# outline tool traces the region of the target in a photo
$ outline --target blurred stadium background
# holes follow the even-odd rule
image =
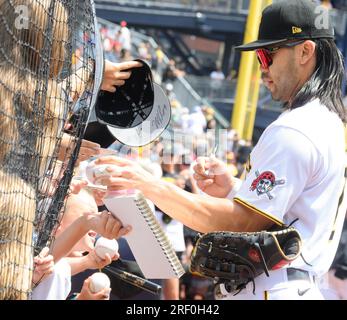
[[[172,84],[172,90],[182,106],[192,110],[196,105],[212,107],[215,112],[214,116],[218,126],[225,128],[230,127],[234,106],[240,67],[240,54],[234,50],[235,46],[242,43],[250,7],[251,0],[167,0],[159,1],[121,0],[95,1],[97,14],[101,26],[105,28],[103,34],[105,42],[104,48],[107,56],[116,61],[120,59],[120,48],[117,42],[117,31],[122,20],[127,23],[127,27],[131,30],[132,39],[131,56],[136,57],[140,56],[149,60],[157,66],[157,52],[158,45],[164,53],[163,63],[159,68],[159,74],[164,71],[171,59],[175,62],[175,67],[184,72],[177,77],[168,79],[164,77],[163,82]],[[256,142],[264,128],[276,118],[280,112],[280,104],[274,103],[265,88],[260,84],[259,98],[257,100],[257,109],[252,133],[238,132],[242,138],[251,139]],[[346,58],[347,52],[346,29],[347,1],[343,0],[335,1],[317,1],[331,8],[330,13],[335,25],[337,43]],[[259,1],[261,8],[273,1]]]

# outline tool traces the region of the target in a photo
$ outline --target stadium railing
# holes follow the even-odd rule
[[[189,80],[184,76],[180,76],[175,79],[172,83],[174,89],[173,89],[178,101],[185,107],[192,111],[195,106],[204,106],[211,107],[215,112],[215,117],[217,124],[217,128],[228,128],[230,124],[228,120],[223,117],[208,101],[208,100],[199,95],[189,82]],[[157,50],[158,45],[153,38],[131,29],[133,45],[136,49],[141,42],[148,42],[153,50]],[[110,28],[116,29],[119,27],[117,25],[106,20],[98,18],[99,25],[107,26]],[[169,59],[165,54],[163,59],[164,67],[168,65]]]
[[[248,10],[249,4],[249,0],[149,0],[151,1],[143,0],[97,0],[96,3],[115,3],[119,5],[140,6],[152,7],[163,8],[174,10],[181,10],[202,11],[225,14],[229,14],[233,12],[240,13],[244,13]]]

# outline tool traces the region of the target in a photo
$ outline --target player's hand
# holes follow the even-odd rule
[[[109,211],[104,211],[100,213],[90,213],[86,214],[88,223],[89,230],[92,230],[104,237],[110,239],[117,239],[128,234],[131,230],[131,226],[123,226],[120,220],[116,219]]]
[[[234,183],[232,176],[228,170],[226,165],[221,161],[215,158],[199,157],[193,167],[194,173],[193,177],[196,181],[199,188],[208,195],[221,198],[225,198],[229,193],[232,189]]]
[[[53,256],[48,254],[49,253],[49,249],[50,248],[47,247],[43,248],[39,255],[34,257],[34,268],[32,280],[33,284],[36,284],[52,273],[53,273],[54,269],[54,261]]]
[[[107,186],[109,190],[137,189],[143,191],[147,188],[156,183],[157,183],[157,178],[144,169],[139,164],[134,161],[114,156],[104,156],[106,157],[101,157],[95,161],[95,165],[102,165],[111,164],[105,171],[109,172],[109,176],[106,176],[98,180],[101,184]]]
[[[126,80],[130,78],[132,72],[128,70],[130,69],[140,67],[143,65],[137,61],[129,61],[118,63],[113,63],[105,59],[105,68],[103,80],[101,87],[101,89],[107,91],[112,92],[116,92],[116,86],[120,86],[124,85]]]
[[[90,277],[85,280],[82,288],[80,293],[77,296],[76,300],[109,300],[109,297],[111,289],[110,288],[106,289],[102,289],[102,290],[96,293],[93,293],[89,288],[91,280],[91,277]]]

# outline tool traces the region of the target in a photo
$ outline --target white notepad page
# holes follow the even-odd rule
[[[104,198],[104,202],[109,211],[122,222],[123,225],[128,225],[132,226],[132,231],[125,237],[136,260],[142,272],[147,279],[159,279],[180,278],[185,272],[170,242],[155,217],[155,216],[141,192],[137,191],[132,191],[127,194],[119,194],[118,192],[110,193]]]

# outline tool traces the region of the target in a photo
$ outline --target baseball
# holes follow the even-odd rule
[[[89,286],[90,290],[94,293],[100,292],[102,290],[106,288],[110,288],[110,281],[109,277],[105,274],[100,272],[95,272],[91,277],[90,285]]]
[[[95,165],[93,160],[86,168],[86,175],[88,180],[92,183],[96,185],[100,185],[101,184],[97,181],[102,177],[108,176],[111,174],[106,170],[108,167],[112,167],[113,166],[108,164],[104,165]]]
[[[95,245],[95,250],[96,254],[102,259],[105,259],[107,253],[109,254],[111,258],[117,253],[118,253],[119,247],[117,240],[113,239],[111,240],[106,238],[100,237],[97,241]]]

